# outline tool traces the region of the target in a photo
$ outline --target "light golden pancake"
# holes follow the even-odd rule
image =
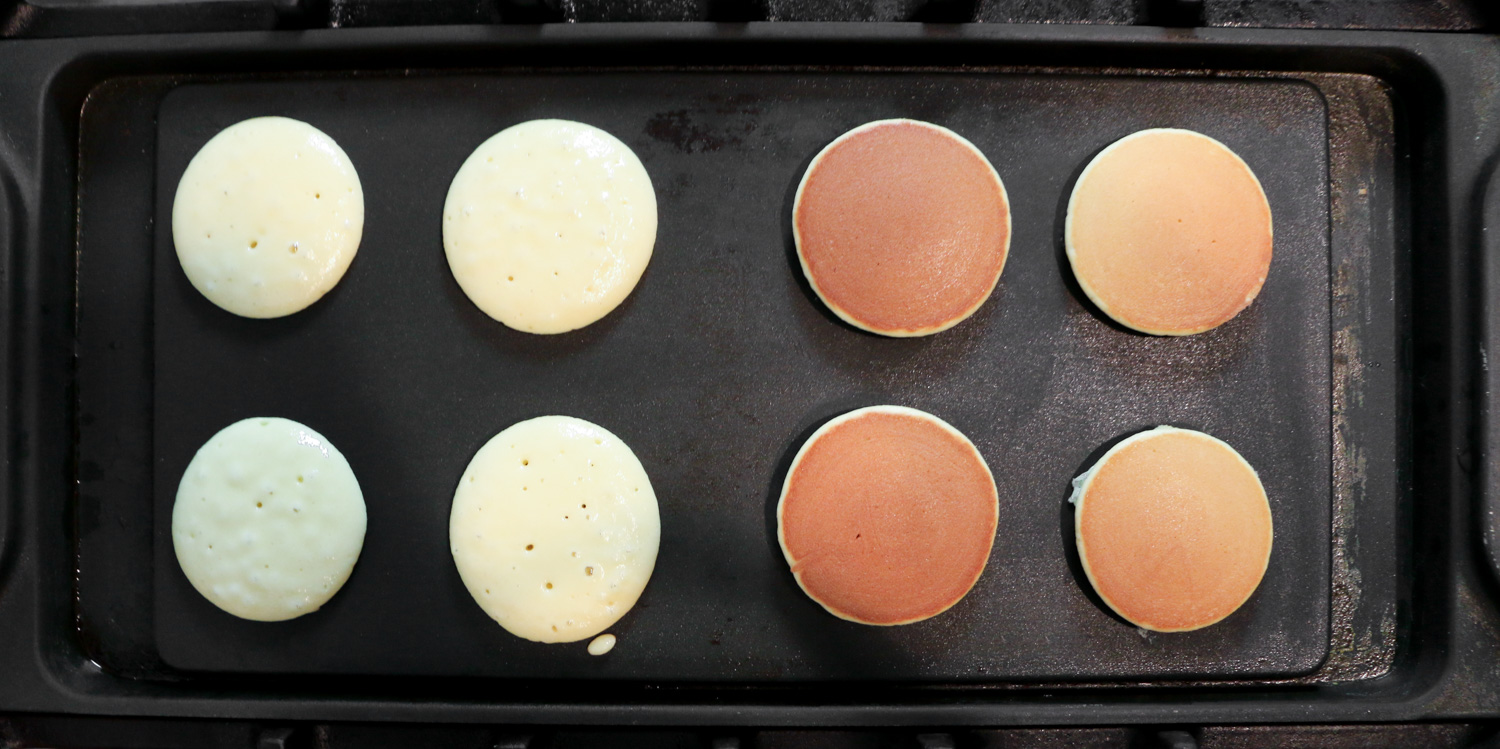
[[[1221,143],[1200,133],[1175,129],[1152,129],[1129,135],[1101,151],[1079,176],[1069,202],[1065,231],[1066,250],[1073,271],[1083,291],[1098,308],[1125,327],[1153,335],[1186,335],[1207,331],[1233,318],[1253,301],[1266,279],[1272,256],[1272,215],[1260,182],[1241,158]]]
[[[970,142],[941,126],[900,118],[867,123],[838,137],[813,159],[798,188],[793,212],[793,233],[802,270],[819,298],[839,317],[858,328],[883,335],[902,337],[929,335],[950,328],[971,315],[990,297],[1007,259],[1011,230],[1010,210],[1003,182],[983,154]]]
[[[837,617],[876,626],[906,624],[936,616],[960,601],[977,581],[988,559],[995,535],[998,516],[997,492],[990,471],[975,446],[957,430],[931,414],[896,406],[877,406],[857,410],[831,420],[812,435],[793,459],[777,509],[778,539],[797,582],[808,595]]]
[[[660,518],[655,496],[643,466],[625,443],[602,427],[574,417],[545,416],[517,423],[497,434],[477,452],[460,480],[450,515],[450,547],[463,583],[481,608],[506,630],[525,639],[546,643],[571,642],[593,637],[615,623],[634,606],[653,573],[660,540]]]
[[[1255,470],[1230,445],[1200,432],[1164,426],[1129,437],[1112,448],[1088,471],[1074,480],[1075,530],[1079,554],[1088,579],[1101,598],[1120,616],[1142,628],[1163,632],[1189,631],[1212,625],[1236,611],[1257,588],[1266,570],[1273,540],[1269,502]]]

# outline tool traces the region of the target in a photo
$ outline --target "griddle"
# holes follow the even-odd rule
[[[189,85],[172,91],[159,110],[153,276],[150,288],[109,290],[148,297],[154,310],[155,626],[164,661],[184,670],[547,678],[726,680],[873,678],[952,681],[1170,676],[1281,676],[1311,672],[1328,648],[1331,382],[1326,110],[1315,88],[1297,82],[921,72],[535,73]],[[790,458],[815,426],[855,406],[905,404],[940,415],[974,439],[996,476],[1003,522],[986,574],[951,614],[899,629],[866,627],[834,618],[796,588],[775,538],[774,509]],[[655,575],[608,658],[521,640],[499,629],[467,595],[448,551],[448,511],[462,470],[488,437],[517,421],[556,412],[601,423],[633,447],[654,482],[664,527]],[[902,116],[938,122],[972,139],[1009,183],[1015,239],[998,290],[977,315],[947,335],[892,341],[840,324],[803,283],[788,236],[791,199],[807,163],[830,139],[866,121]],[[487,318],[458,289],[442,252],[441,205],[454,172],[478,143],[513,123],[551,117],[589,122],[622,138],[643,160],[657,189],[660,229],[648,273],[622,308],[597,325],[554,337],[517,333]],[[1155,338],[1123,331],[1087,307],[1056,244],[1073,178],[1099,149],[1138,129],[1170,125],[1200,130],[1229,144],[1261,175],[1276,220],[1277,256],[1256,306],[1204,336]],[[1174,637],[1146,635],[1112,617],[1091,595],[1071,550],[1070,480],[1099,445],[1162,422],[1204,429],[1234,444],[1257,466],[1272,502],[1277,542],[1261,593],[1224,625]],[[357,573],[322,612],[282,624],[251,623],[223,613],[194,591],[176,565],[169,528],[178,482],[197,448],[224,424],[258,415],[286,416],[316,426],[348,456],[364,488],[371,523]],[[222,313],[193,288],[174,259],[170,199],[191,157],[217,131],[261,112],[309,121],[339,142],[362,173],[368,219],[356,268],[309,314],[259,322]]]
[[[668,26],[414,29],[78,39],[0,44],[1,94],[33,105],[0,110],[7,261],[7,533],[0,556],[0,704],[14,710],[289,720],[833,725],[1401,720],[1488,714],[1500,641],[1494,585],[1474,530],[1480,370],[1474,183],[1500,138],[1484,114],[1500,56],[1486,37],[1235,30],[689,24]],[[1003,531],[985,578],[960,608],[923,626],[876,633],[832,620],[797,591],[769,536],[773,488],[802,437],[835,413],[881,401],[927,408],[967,431],[987,454],[1001,488]],[[457,585],[440,535],[457,472],[484,439],[517,418],[561,411],[604,423],[635,447],[662,497],[664,537],[659,571],[609,659],[517,642],[488,622]],[[832,320],[797,276],[786,236],[787,200],[807,159],[846,128],[884,115],[928,118],[965,134],[989,155],[1009,187],[1017,221],[1013,256],[994,299],[959,328],[923,341],[886,341]],[[656,256],[632,299],[595,327],[549,341],[509,332],[468,305],[443,266],[436,215],[451,172],[480,140],[508,124],[545,113],[600,124],[633,146],[656,181],[663,223]],[[1189,339],[1143,338],[1109,325],[1070,287],[1057,245],[1061,210],[1078,168],[1117,136],[1160,124],[1198,128],[1236,147],[1263,179],[1277,219],[1276,261],[1257,305],[1218,331]],[[1113,440],[1161,422],[1209,430],[1236,445],[1262,470],[1277,514],[1278,545],[1265,583],[1246,608],[1217,628],[1178,639],[1143,638],[1093,601],[1067,551],[1067,481]],[[191,592],[172,565],[161,516],[191,451],[224,423],[263,412],[307,421],[340,445],[366,486],[372,521],[365,555],[346,589],[319,616],[264,630],[226,619]],[[369,207],[365,243],[346,280],[312,310],[262,325],[227,317],[195,295],[173,267],[164,210],[187,158],[218,129],[253,113],[305,118],[337,138],[360,168]]]

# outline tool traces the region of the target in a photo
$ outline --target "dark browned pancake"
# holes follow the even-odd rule
[[[969,142],[942,127],[910,120],[888,120],[865,124],[836,139],[813,160],[799,188],[793,214],[794,236],[803,270],[816,293],[841,318],[861,329],[890,336],[916,336],[939,332],[967,318],[989,297],[1005,265],[1011,232],[1008,200],[1001,180],[984,156]]]
[[[955,429],[930,414],[901,407],[879,406],[855,411],[829,422],[809,439],[793,461],[778,508],[779,541],[798,583],[808,595],[837,616],[865,624],[890,625],[910,623],[938,615],[962,599],[982,573],[993,543],[998,515],[997,493],[989,469],[973,444]]]

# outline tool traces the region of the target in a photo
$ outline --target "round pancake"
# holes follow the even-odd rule
[[[656,499],[644,469],[627,444],[600,426],[569,416],[545,416],[518,423],[493,436],[476,454],[460,480],[450,516],[450,548],[464,584],[480,607],[506,630],[525,639],[546,643],[571,642],[593,637],[619,620],[638,600],[653,572],[660,540],[660,519]]]
[[[462,290],[484,313],[516,330],[538,334],[562,333],[589,325],[611,312],[632,292],[651,258],[658,226],[655,194],[645,168],[630,148],[610,134],[586,124],[560,120],[534,120],[507,128],[480,145],[460,168],[449,189],[444,209],[443,236],[448,264]]]
[[[188,580],[205,598],[232,615],[258,621],[284,621],[315,611],[335,595],[349,577],[361,551],[366,529],[366,510],[359,484],[345,458],[326,438],[306,426],[286,419],[265,417],[240,420],[217,433],[194,455],[181,480],[173,508],[172,537],[177,559]]]
[[[1088,579],[1105,603],[1126,620],[1145,629],[1163,632],[1189,631],[1212,625],[1237,610],[1257,588],[1267,567],[1273,539],[1269,502],[1256,472],[1230,445],[1200,432],[1164,426],[1129,437],[1115,446],[1074,482],[1075,528],[1078,551]]]
[[[819,298],[838,316],[857,328],[887,336],[906,337],[927,335],[946,330],[972,315],[991,296],[1007,257],[1012,228],[1005,185],[983,154],[969,141],[939,125],[898,118],[867,123],[835,139],[812,160],[797,190],[793,213],[793,234],[802,270]]]
[[[331,138],[307,123],[282,117],[259,117],[236,123],[210,139],[192,159],[179,182],[173,205],[172,226],[174,243],[181,266],[192,285],[212,303],[236,315],[254,318],[274,318],[298,312],[317,301],[340,281],[356,255],[362,236],[364,207],[361,183],[349,158]]]
[[[1267,276],[1272,256],[1272,215],[1262,186],[1247,164],[1225,145],[1201,133],[1176,129],[1152,129],[1129,135],[1101,151],[1082,172],[1070,197],[1065,229],[1065,245],[1071,267],[1083,291],[1100,310],[1127,328],[1154,335],[1188,335],[1214,328],[1234,317],[1254,300]]]
[[[952,426],[926,412],[895,406],[861,408],[833,419],[812,434],[793,459],[777,508],[778,540],[799,586],[814,600],[839,618],[871,625],[904,625],[936,616],[963,599],[982,573],[995,538],[999,502],[992,475],[976,447]]]

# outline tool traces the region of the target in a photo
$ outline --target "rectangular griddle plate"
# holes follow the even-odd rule
[[[868,679],[931,681],[1276,677],[1310,672],[1330,648],[1331,367],[1327,110],[1317,89],[1297,81],[929,72],[669,72],[638,71],[321,78],[186,85],[169,94],[159,110],[153,279],[148,294],[154,309],[155,636],[164,661],[188,671],[713,681]],[[978,445],[996,474],[1001,527],[985,574],[961,604],[933,620],[898,628],[870,628],[832,618],[798,590],[775,543],[774,506],[791,455],[822,421],[852,408],[886,402],[928,410],[960,428]],[[582,645],[536,645],[506,634],[469,599],[448,553],[447,518],[458,475],[484,440],[518,420],[556,412],[595,421],[623,437],[644,463],[660,500],[663,535],[656,573],[637,607],[613,628],[621,643],[607,658],[588,657]],[[986,153],[1008,186],[1015,224],[1010,257],[995,295],[969,321],[932,338],[893,340],[860,333],[834,319],[812,295],[795,264],[788,226],[791,197],[808,160],[833,137],[869,119],[913,117],[952,127]],[[637,151],[657,188],[661,226],[652,263],[630,299],[600,323],[566,335],[519,334],[483,316],[457,288],[442,253],[440,213],[450,179],[473,148],[500,129],[534,117],[576,119],[608,130]],[[1185,338],[1142,337],[1109,324],[1083,302],[1059,245],[1071,182],[1094,153],[1129,132],[1162,125],[1200,130],[1236,149],[1263,182],[1276,222],[1275,256],[1265,288],[1250,309],[1217,330]],[[1277,542],[1261,589],[1227,621],[1196,633],[1148,636],[1108,614],[1083,579],[1071,541],[1070,480],[1113,440],[1162,422],[1207,431],[1231,443],[1258,469],[1271,499]],[[363,487],[370,517],[364,552],[347,586],[321,611],[287,623],[252,623],[221,613],[193,590],[177,567],[168,531],[177,481],[199,445],[231,421],[262,414],[296,419],[323,433],[346,454]],[[273,114],[306,120],[334,137],[359,169],[367,215],[362,248],[343,282],[310,310],[279,320],[247,320],[220,311],[195,292],[178,268],[170,235],[172,195],[190,158],[216,131],[247,117]]]

